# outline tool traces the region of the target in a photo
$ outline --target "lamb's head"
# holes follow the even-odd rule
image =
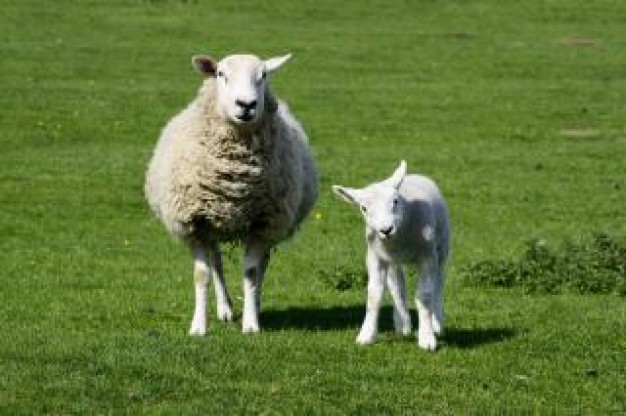
[[[382,240],[392,239],[397,233],[401,225],[404,213],[404,209],[406,202],[398,191],[406,175],[406,162],[402,160],[399,166],[390,178],[380,182],[375,183],[361,189],[348,188],[336,185],[333,186],[333,191],[343,199],[348,202],[358,207],[363,214],[367,228],[375,232],[378,237]]]
[[[214,78],[216,83],[217,102],[218,110],[223,117],[236,125],[249,125],[257,123],[261,117],[266,107],[271,109],[277,105],[271,95],[266,75],[277,69],[291,57],[290,53],[289,55],[262,60],[258,57],[253,55],[229,55],[218,62],[207,56],[203,55],[194,56],[192,60],[194,66],[205,78]]]

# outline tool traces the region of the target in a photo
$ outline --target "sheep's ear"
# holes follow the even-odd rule
[[[390,184],[396,189],[399,189],[406,175],[407,171],[407,167],[406,163],[403,159],[400,163],[400,164],[396,170],[393,174],[389,179]]]
[[[268,74],[269,73],[277,69],[281,66],[288,60],[290,59],[292,55],[288,54],[280,57],[275,57],[268,59],[264,61],[265,70]]]
[[[208,56],[204,55],[196,55],[192,57],[192,64],[196,71],[205,77],[216,77],[217,65],[216,61],[212,58]]]
[[[359,206],[361,205],[360,200],[358,193],[358,190],[344,187],[336,185],[333,185],[332,188],[334,193],[340,197],[347,202],[351,204]]]

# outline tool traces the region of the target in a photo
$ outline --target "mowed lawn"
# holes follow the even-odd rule
[[[234,1],[69,1],[4,0],[0,8],[0,142],[0,414],[590,414],[626,413],[626,299],[615,295],[528,295],[521,291],[478,288],[465,284],[460,271],[473,261],[516,257],[530,238],[542,238],[556,245],[601,231],[626,238],[626,3],[613,0],[494,1]],[[194,304],[190,254],[166,233],[145,205],[142,188],[146,165],[163,124],[192,98],[201,81],[189,65],[192,54],[205,53],[218,57],[244,51],[267,57],[291,52],[295,56],[270,79],[277,95],[287,101],[308,132],[320,169],[320,201],[300,232],[274,254],[264,289],[263,331],[254,337],[241,334],[240,323],[216,323],[213,298],[210,309],[210,334],[203,339],[186,336]],[[331,194],[331,184],[362,186],[386,176],[405,158],[411,171],[429,175],[439,182],[451,208],[454,247],[446,287],[447,329],[436,354],[418,350],[414,337],[399,338],[393,332],[390,306],[385,307],[378,344],[364,348],[354,343],[364,312],[364,241],[360,215]],[[240,248],[226,247],[227,278],[237,313],[241,313]]]

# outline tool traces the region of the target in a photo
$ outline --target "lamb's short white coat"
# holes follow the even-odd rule
[[[243,274],[244,302],[242,328],[247,333],[259,331],[259,316],[262,286],[272,247],[291,236],[310,211],[317,199],[317,172],[305,132],[284,103],[275,98],[270,90],[267,75],[277,69],[289,59],[290,55],[263,60],[253,55],[230,55],[219,61],[200,54],[192,59],[193,65],[205,78],[196,98],[163,129],[146,174],[145,193],[150,206],[168,230],[188,245],[194,257],[195,309],[189,332],[193,335],[204,335],[206,331],[207,282],[212,278],[215,288],[218,318],[227,322],[233,319],[232,303],[225,284],[219,244],[223,242],[242,242],[245,246]]]
[[[365,221],[365,233],[367,244],[366,262],[368,277],[366,316],[357,338],[359,344],[369,344],[374,342],[378,331],[378,320],[385,284],[389,288],[394,304],[394,327],[399,334],[408,335],[411,331],[411,321],[406,302],[405,280],[402,265],[409,263],[418,267],[419,279],[415,292],[415,302],[419,319],[417,338],[419,346],[426,350],[435,350],[437,346],[435,334],[441,333],[444,319],[443,302],[444,268],[450,249],[450,224],[446,204],[438,187],[432,180],[424,176],[406,173],[406,162],[402,161],[391,177],[361,189],[348,188],[335,185],[333,189],[335,193],[361,210]]]

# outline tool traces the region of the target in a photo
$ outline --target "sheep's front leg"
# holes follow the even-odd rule
[[[443,296],[445,277],[443,273],[443,265],[440,261],[434,284],[434,310],[433,317],[432,321],[433,329],[436,335],[440,335],[443,331],[444,320],[445,316],[444,311],[444,305]]]
[[[378,256],[373,251],[368,249],[367,258],[368,282],[367,296],[366,315],[360,331],[356,340],[360,344],[364,345],[374,343],[377,335],[379,314],[383,296],[385,280],[388,268],[388,264],[382,262]]]
[[[409,335],[411,332],[411,320],[406,303],[406,290],[405,279],[402,268],[401,266],[391,266],[388,271],[387,278],[387,284],[394,303],[394,312],[393,316],[394,322],[394,326],[396,333],[403,335]]]
[[[194,262],[194,274],[195,296],[195,304],[194,313],[189,332],[190,335],[205,335],[207,326],[206,312],[207,298],[206,294],[209,271],[209,267],[204,249],[198,248],[193,250]]]
[[[217,313],[218,319],[224,322],[229,322],[233,320],[232,302],[228,293],[224,278],[221,252],[217,244],[213,244],[210,248],[210,252],[211,256],[209,264],[216,296]]]
[[[261,304],[261,291],[265,273],[269,259],[269,248],[264,244],[260,242],[250,242],[246,248],[244,260],[244,277],[243,281],[244,305],[242,324],[242,329],[244,333],[255,333],[260,330],[259,321],[259,316]]]
[[[434,303],[435,280],[438,274],[438,264],[435,256],[430,256],[422,262],[421,267],[418,285],[415,296],[415,301],[419,319],[419,328],[417,333],[418,345],[422,348],[426,350],[432,351],[436,349],[436,340],[433,325],[433,318],[435,302]]]

